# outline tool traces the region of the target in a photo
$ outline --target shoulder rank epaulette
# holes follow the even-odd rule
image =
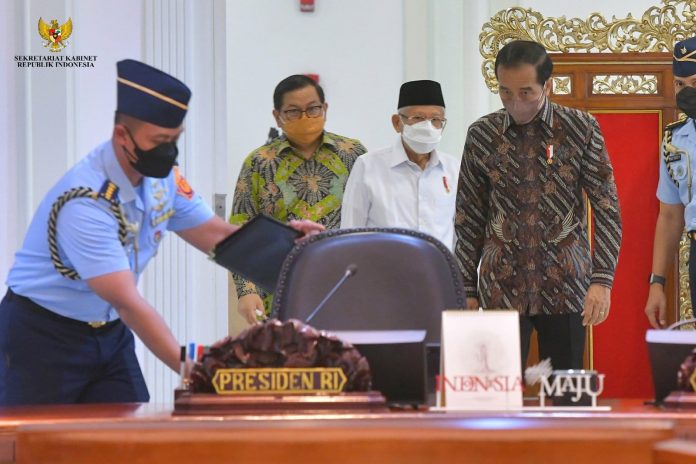
[[[99,198],[102,198],[111,203],[118,203],[118,198],[117,193],[118,195],[119,188],[116,184],[111,181],[107,179],[99,190],[98,195]]]
[[[679,182],[676,178],[676,176],[672,168],[672,163],[680,160],[684,154],[686,153],[676,147],[671,143],[673,131],[678,128],[684,125],[688,120],[687,116],[683,113],[681,113],[678,120],[670,123],[665,127],[662,143],[662,152],[663,160],[666,165],[669,175],[674,184],[679,188]]]
[[[663,147],[671,143],[672,136],[672,132],[676,129],[682,126],[687,122],[688,118],[684,113],[680,113],[679,119],[670,123],[666,125],[664,132],[663,139]]]
[[[687,122],[688,118],[686,114],[680,112],[677,120],[667,124],[665,129],[669,129],[672,130],[683,125]]]

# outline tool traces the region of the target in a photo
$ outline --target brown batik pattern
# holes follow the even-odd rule
[[[457,245],[455,251],[463,276],[468,297],[479,297],[483,308],[514,308],[526,314],[563,314],[582,311],[583,301],[591,282],[611,287],[617,262],[621,238],[621,219],[613,171],[597,120],[586,112],[546,102],[538,117],[528,125],[518,126],[511,122],[506,111],[501,110],[479,119],[469,128],[461,166],[456,207],[456,223]],[[594,224],[594,255],[590,253],[584,192],[592,205]],[[553,163],[547,163],[547,148],[551,144],[554,148]],[[480,275],[476,270],[480,262]]]

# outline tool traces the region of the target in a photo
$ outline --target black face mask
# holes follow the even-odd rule
[[[690,87],[685,87],[677,93],[676,97],[676,101],[678,108],[682,110],[687,116],[693,119],[696,119],[696,88]]]
[[[125,128],[135,147],[134,154],[137,159],[136,163],[131,161],[131,165],[141,174],[146,177],[159,178],[166,178],[171,171],[176,161],[178,154],[178,149],[175,142],[165,142],[147,151],[140,149],[127,128]]]

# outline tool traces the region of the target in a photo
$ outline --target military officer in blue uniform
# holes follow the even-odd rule
[[[126,60],[117,64],[117,110],[111,139],[98,146],[63,176],[44,198],[37,210],[7,278],[8,291],[0,304],[0,405],[56,403],[146,402],[149,396],[135,353],[132,329],[158,358],[175,371],[179,370],[179,344],[159,314],[137,291],[137,280],[165,234],[170,230],[206,253],[218,242],[237,229],[215,215],[189,185],[176,167],[177,145],[191,93],[186,85],[168,74],[138,61]],[[313,233],[322,228],[307,220],[290,224],[305,233]]]
[[[667,126],[662,143],[659,178],[657,197],[660,202],[660,209],[656,226],[653,255],[652,272],[649,279],[650,289],[645,311],[651,325],[655,328],[664,328],[666,324],[666,300],[664,290],[665,276],[672,263],[677,251],[680,239],[685,228],[691,241],[690,249],[689,272],[692,304],[696,302],[696,195],[694,183],[696,172],[696,37],[676,43],[673,55],[673,75],[677,106],[683,113],[679,120]]]

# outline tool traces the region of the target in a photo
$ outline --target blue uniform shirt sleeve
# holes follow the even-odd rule
[[[167,229],[174,232],[187,229],[198,226],[212,218],[214,214],[208,205],[204,203],[200,195],[195,193],[177,167],[175,167],[173,172],[174,178],[174,188],[176,192],[174,196],[174,207],[175,213],[168,222]]]
[[[667,204],[678,204],[682,203],[679,193],[679,189],[670,177],[663,157],[659,161],[660,166],[659,171],[659,178],[656,196],[657,196],[658,200]]]
[[[130,270],[129,261],[125,250],[118,238],[118,222],[115,217],[106,207],[95,200],[79,198],[67,202],[60,211],[57,222],[57,240],[59,253],[65,265],[76,270],[83,280],[123,270]]]

